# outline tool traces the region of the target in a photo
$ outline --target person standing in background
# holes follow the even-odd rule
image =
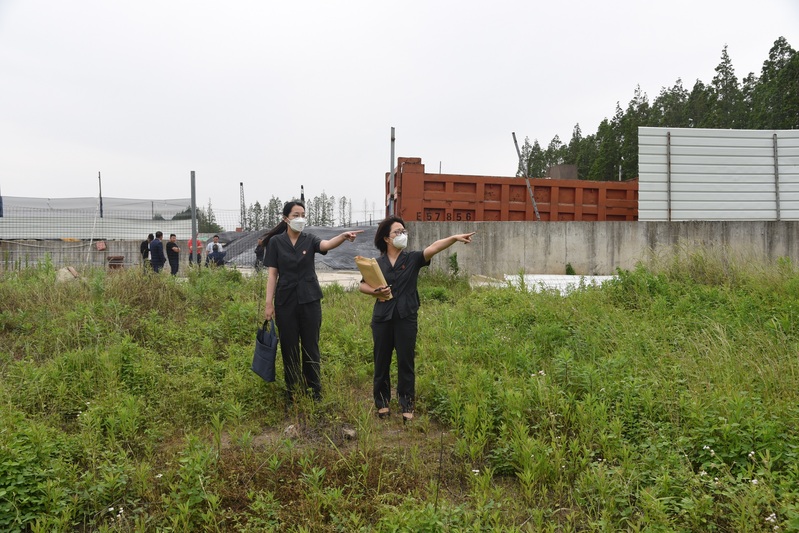
[[[214,244],[208,247],[211,251],[207,255],[205,265],[206,267],[211,266],[224,266],[225,260],[226,251],[220,251],[220,245]]]
[[[195,257],[197,266],[201,265],[202,257],[202,251],[203,245],[200,239],[193,240],[191,237],[188,241],[189,261],[189,266],[195,261]],[[196,253],[193,252],[196,247]]]
[[[160,230],[155,233],[155,239],[150,244],[150,258],[153,271],[157,273],[160,272],[166,262],[166,258],[164,252],[162,240],[163,234]]]
[[[224,252],[224,244],[220,242],[218,235],[213,235],[211,243],[210,241],[206,247],[207,258],[206,256],[206,266],[209,262],[208,257],[213,251],[220,252]],[[215,251],[214,246],[218,247]]]
[[[154,236],[151,232],[147,237],[140,245],[140,252],[142,259],[142,264],[145,271],[151,267],[150,256],[150,243],[154,240]]]
[[[169,241],[166,244],[166,253],[167,259],[170,265],[171,275],[176,276],[178,272],[179,266],[179,254],[180,250],[176,242],[176,235],[171,233]]]

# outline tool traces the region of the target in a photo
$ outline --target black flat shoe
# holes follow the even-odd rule
[[[412,412],[403,412],[402,415],[403,420],[403,424],[406,424],[414,419],[414,413]]]
[[[383,408],[380,408],[377,413],[378,417],[381,419],[385,419],[389,418],[390,414],[390,409],[387,407]]]

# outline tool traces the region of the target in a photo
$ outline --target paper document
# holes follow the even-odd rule
[[[355,259],[356,265],[361,273],[365,282],[373,288],[378,288],[385,287],[387,283],[378,264],[376,259],[372,258],[368,258],[360,256],[356,256]]]

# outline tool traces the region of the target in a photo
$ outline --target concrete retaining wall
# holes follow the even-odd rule
[[[799,221],[742,221],[620,222],[408,222],[411,249],[420,249],[439,239],[456,233],[477,232],[471,245],[456,244],[436,256],[431,267],[447,270],[449,256],[456,252],[459,266],[467,274],[500,277],[506,274],[565,274],[568,263],[579,275],[611,275],[619,268],[632,269],[639,262],[652,256],[671,252],[674,246],[720,248],[739,257],[754,260],[773,260],[787,256],[799,265]],[[46,252],[56,266],[74,265],[107,266],[109,256],[124,256],[124,267],[141,264],[138,241],[105,241],[106,250],[97,250],[97,243],[54,241],[0,241],[0,269],[32,266],[43,260]],[[351,257],[359,251],[345,244],[329,253],[349,255],[339,264],[354,264]],[[185,268],[188,256],[182,247],[181,269]],[[369,252],[378,253],[368,245]]]
[[[459,267],[468,274],[500,277],[505,274],[564,274],[569,263],[579,275],[612,275],[617,268],[632,269],[639,262],[657,254],[668,253],[675,246],[690,246],[718,247],[744,258],[770,260],[787,256],[799,265],[799,221],[716,221],[638,222],[451,222],[443,223],[409,222],[410,248],[419,249],[439,239],[456,233],[477,232],[471,245],[456,244],[435,257],[431,267],[447,270],[449,256],[456,252]]]

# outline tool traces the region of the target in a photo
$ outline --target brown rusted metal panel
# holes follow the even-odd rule
[[[395,212],[405,220],[426,221],[536,221],[535,210],[523,179],[512,177],[496,177],[441,174],[427,174],[420,158],[399,158],[395,178]],[[623,182],[613,181],[594,181],[566,179],[531,178],[530,183],[541,221],[633,221],[638,219],[638,179]],[[389,174],[386,174],[386,194],[390,195]]]

